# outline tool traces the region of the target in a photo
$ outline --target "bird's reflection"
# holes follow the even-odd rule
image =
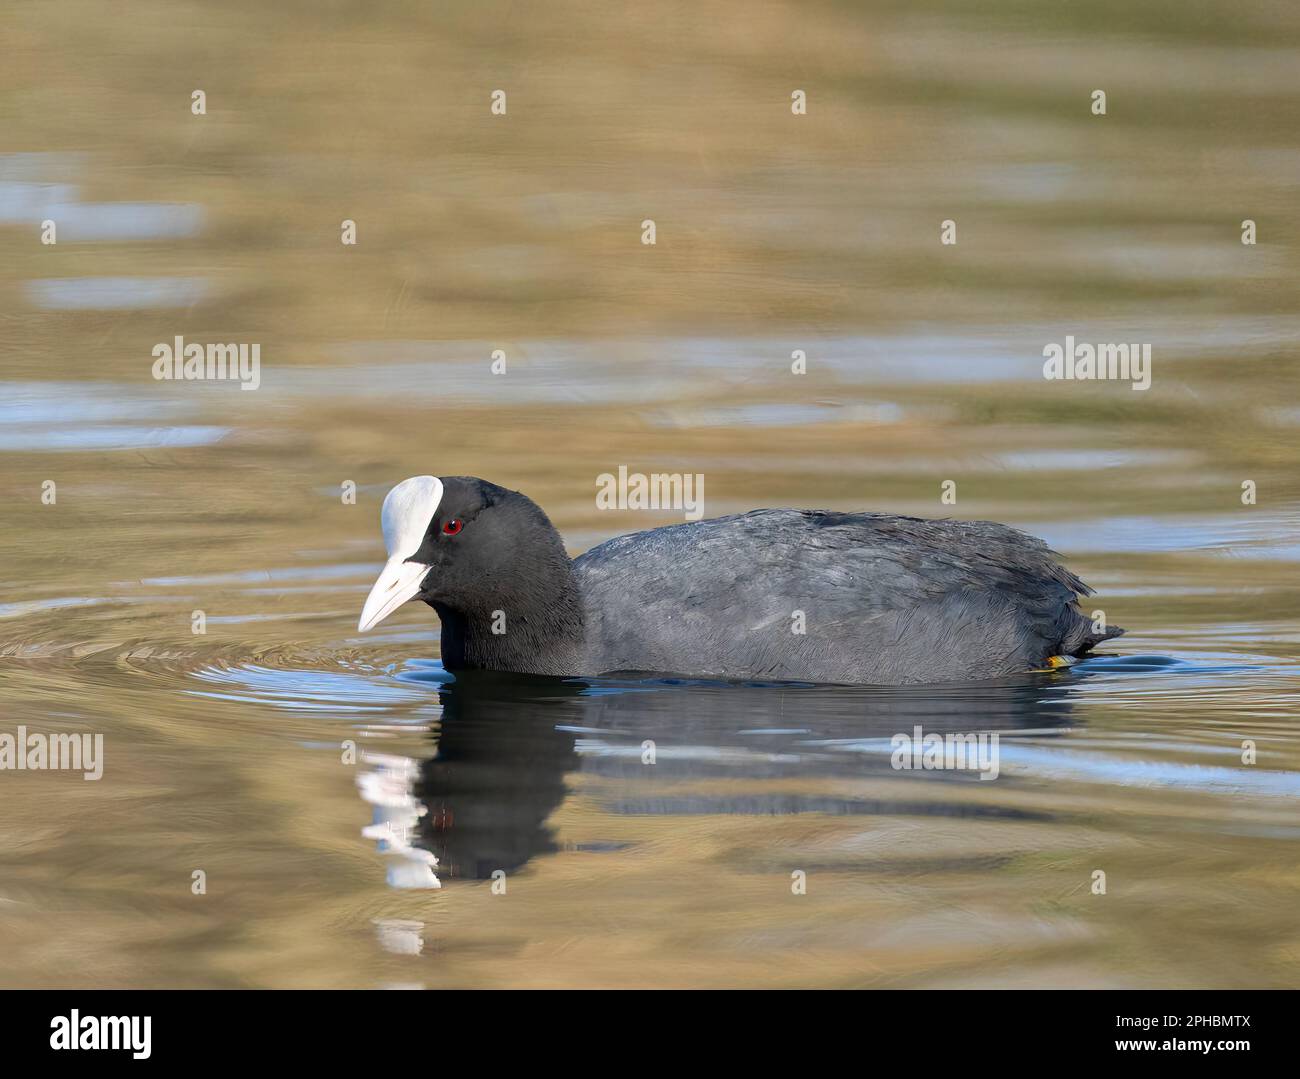
[[[582,713],[582,685],[559,680],[486,672],[467,672],[439,688],[442,716],[436,739],[436,755],[423,763],[412,793],[426,808],[421,825],[421,843],[437,857],[439,878],[487,879],[495,870],[514,871],[536,856],[557,849],[545,821],[565,797],[565,774],[577,766],[574,734],[568,729]]]
[[[438,879],[488,879],[498,870],[509,874],[558,847],[548,820],[564,799],[575,772],[597,775],[613,793],[604,807],[613,812],[674,814],[901,813],[1014,816],[1017,810],[967,798],[958,786],[950,799],[916,798],[916,789],[900,784],[896,797],[866,799],[827,792],[826,784],[801,796],[787,783],[736,795],[723,783],[710,795],[706,783],[691,783],[689,794],[676,793],[680,780],[894,776],[888,753],[878,751],[893,735],[922,726],[926,732],[1054,733],[1072,724],[1073,675],[1049,675],[960,687],[889,688],[788,685],[733,685],[638,677],[570,680],[481,672],[449,674],[416,671],[403,677],[435,686],[442,706],[441,723],[433,733],[437,751],[412,775],[411,792],[422,808],[414,844],[436,856]],[[960,784],[976,779],[971,774],[931,773],[926,777]]]

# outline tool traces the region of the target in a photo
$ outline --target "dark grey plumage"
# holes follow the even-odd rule
[[[573,568],[585,603],[588,664],[599,668],[674,671],[706,676],[882,684],[978,680],[1043,668],[1052,655],[1076,656],[1123,630],[1095,633],[1075,599],[1092,591],[1058,563],[1042,541],[999,523],[922,519],[874,513],[836,513],[770,509],[613,538],[574,561]],[[803,634],[796,633],[796,611],[803,611]]]
[[[420,548],[409,560],[431,566],[417,596],[436,608],[441,620],[443,659],[449,668],[581,676],[633,670],[739,680],[761,679],[866,684],[930,683],[992,679],[1043,668],[1054,655],[1076,656],[1124,631],[1115,626],[1096,633],[1075,600],[1092,591],[1058,563],[1042,541],[1003,524],[775,508],[619,536],[570,561],[544,512],[523,495],[476,478],[444,478],[444,495]],[[452,537],[443,533],[442,524],[453,519],[464,528]]]

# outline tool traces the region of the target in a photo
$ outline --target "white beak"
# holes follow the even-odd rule
[[[430,570],[430,565],[407,560],[419,550],[426,530],[438,508],[443,492],[443,485],[437,477],[419,476],[407,479],[393,488],[386,497],[381,512],[382,529],[389,558],[367,598],[358,623],[358,630],[364,632],[374,627],[401,605],[417,595],[422,580]]]
[[[431,567],[421,563],[404,561],[399,555],[389,559],[370,592],[363,607],[357,629],[362,632],[368,631],[417,594],[421,583]]]

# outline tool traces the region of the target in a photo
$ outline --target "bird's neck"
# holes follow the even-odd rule
[[[563,676],[582,674],[585,638],[583,604],[567,557],[562,565],[548,566],[548,573],[532,576],[525,582],[512,582],[509,587],[475,601],[473,608],[432,603],[441,621],[441,648],[443,664],[450,670],[492,670],[531,674]]]

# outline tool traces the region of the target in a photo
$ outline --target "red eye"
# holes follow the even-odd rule
[[[463,529],[463,521],[459,519],[451,519],[444,524],[442,529],[443,533],[450,536],[458,534]]]

